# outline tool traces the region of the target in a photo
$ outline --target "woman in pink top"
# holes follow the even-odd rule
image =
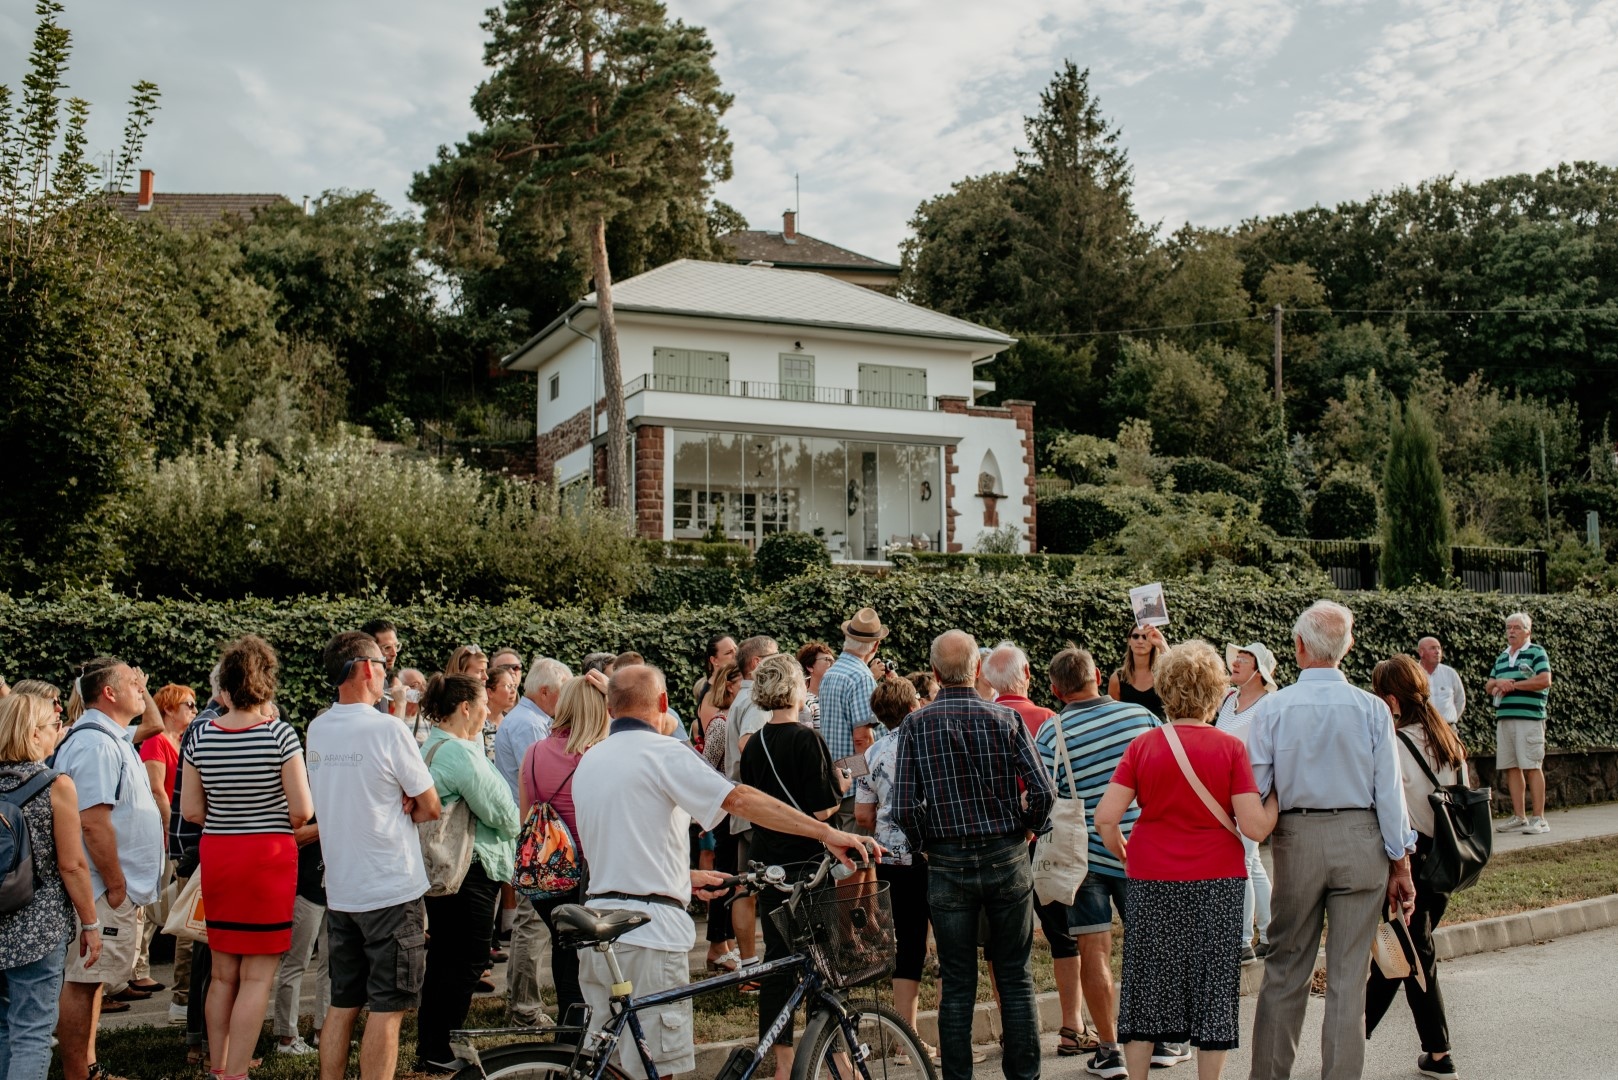
[[[596,671],[568,681],[562,690],[548,737],[529,747],[519,772],[520,804],[524,818],[536,804],[548,801],[576,839],[577,833],[571,777],[585,751],[605,738],[610,727],[605,702],[605,678]],[[571,949],[552,949],[552,973],[557,994],[559,1019],[566,1023],[570,1006],[585,1004],[580,986],[578,953]],[[531,901],[554,938],[553,912],[562,904],[583,902],[577,890],[571,893]]]

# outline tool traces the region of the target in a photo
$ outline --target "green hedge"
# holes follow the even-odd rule
[[[281,653],[284,668],[281,701],[291,719],[307,721],[328,698],[318,670],[318,652],[331,634],[385,613],[401,626],[405,664],[430,668],[466,641],[547,653],[575,665],[587,650],[636,648],[669,672],[675,700],[684,703],[706,640],[713,632],[773,634],[787,648],[811,639],[834,640],[842,621],[862,605],[873,605],[894,631],[883,651],[905,671],[923,667],[931,637],[951,627],[965,627],[986,644],[1011,637],[1027,649],[1037,669],[1069,639],[1092,648],[1104,669],[1118,663],[1131,620],[1126,584],[1019,574],[998,575],[988,585],[980,575],[895,573],[881,579],[832,571],[751,593],[730,605],[645,615],[612,604],[595,610],[561,609],[529,601],[484,605],[443,602],[390,607],[362,599],[244,600],[223,602],[145,601],[100,595],[61,599],[0,597],[0,674],[11,680],[31,676],[63,683],[73,665],[99,652],[113,652],[145,667],[156,686],[171,680],[201,685],[222,641],[250,630],[265,635]],[[1481,688],[1485,671],[1502,645],[1503,616],[1521,607],[1535,618],[1535,637],[1548,649],[1557,677],[1551,700],[1550,741],[1560,746],[1618,745],[1618,670],[1606,663],[1606,650],[1618,635],[1618,600],[1568,596],[1522,597],[1420,590],[1401,593],[1358,593],[1347,599],[1358,615],[1357,644],[1346,665],[1352,679],[1364,685],[1376,660],[1412,648],[1422,634],[1438,633],[1472,700],[1461,733],[1475,750],[1493,748],[1493,720]],[[1169,584],[1170,637],[1203,636],[1217,645],[1260,639],[1282,656],[1282,682],[1296,678],[1287,644],[1294,616],[1317,596],[1301,589]]]
[[[1156,517],[1166,513],[1169,503],[1163,497],[1144,489],[1117,487],[1084,486],[1038,500],[1038,537],[1041,550],[1054,554],[1084,554],[1097,540],[1114,536],[1131,521],[1143,516]]]
[[[898,567],[913,566],[919,571],[929,573],[1010,573],[1047,575],[1057,578],[1066,578],[1080,575],[1086,565],[1094,565],[1080,556],[1043,553],[1025,554],[1001,554],[914,552],[894,554],[893,561]]]

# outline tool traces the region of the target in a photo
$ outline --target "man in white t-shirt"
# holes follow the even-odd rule
[[[1458,672],[1452,667],[1443,663],[1443,647],[1436,637],[1429,636],[1421,639],[1417,646],[1417,655],[1422,668],[1429,674],[1430,700],[1436,711],[1453,726],[1458,726],[1466,707],[1466,692]]]
[[[713,829],[726,813],[739,813],[755,823],[777,831],[818,839],[841,860],[861,851],[861,839],[808,816],[750,787],[734,784],[677,741],[662,735],[658,725],[669,704],[663,673],[647,664],[617,669],[609,682],[607,708],[613,718],[610,737],[584,755],[573,778],[573,790],[579,841],[590,869],[588,907],[603,909],[631,908],[647,912],[652,921],[617,939],[614,949],[625,978],[632,982],[637,997],[689,983],[688,954],[696,939],[695,927],[686,909],[693,895],[708,901],[724,893],[706,888],[724,880],[717,872],[689,869],[688,827],[693,817],[703,829]],[[662,1075],[684,1073],[695,1068],[690,999],[641,1014],[651,1056]],[[581,949],[580,983],[597,1030],[610,1019],[610,977],[603,953]],[[632,1078],[645,1075],[634,1043],[626,1040],[618,1049],[619,1064]]]
[[[361,1048],[361,1080],[391,1080],[395,1072],[403,1012],[417,1007],[425,965],[425,909],[422,899],[429,886],[414,823],[438,818],[440,803],[433,780],[407,727],[375,708],[385,687],[386,665],[381,648],[371,636],[357,631],[338,634],[327,644],[322,658],[328,677],[337,690],[338,702],[310,723],[306,758],[321,838],[328,901],[331,1003],[320,1039],[320,1080],[343,1080],[353,1027],[361,1006],[370,1008]]]

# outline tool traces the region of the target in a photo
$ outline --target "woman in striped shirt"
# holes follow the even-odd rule
[[[214,966],[206,1006],[210,1053],[210,1075],[223,1080],[244,1080],[261,1029],[281,956],[290,948],[297,864],[293,830],[312,817],[313,807],[301,749],[293,729],[272,715],[278,661],[265,640],[250,634],[226,648],[219,664],[220,696],[232,706],[226,714],[206,722],[186,745],[181,800],[184,819],[203,826],[200,853],[203,900]]]

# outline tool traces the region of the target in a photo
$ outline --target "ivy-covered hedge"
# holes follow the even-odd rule
[[[245,600],[221,602],[141,601],[99,594],[63,599],[0,597],[0,674],[11,680],[32,676],[63,684],[75,664],[97,653],[112,652],[144,667],[156,685],[172,680],[201,686],[222,642],[249,630],[262,634],[280,651],[283,667],[281,703],[292,719],[306,722],[329,698],[318,669],[319,650],[331,634],[383,613],[400,624],[405,664],[432,669],[459,643],[514,647],[576,663],[587,650],[635,648],[668,671],[676,702],[685,703],[706,638],[715,632],[772,634],[787,648],[811,639],[835,640],[840,623],[861,606],[873,605],[894,632],[883,649],[903,671],[924,667],[930,639],[947,628],[964,627],[988,645],[1006,637],[1022,643],[1038,669],[1069,640],[1089,647],[1105,669],[1119,662],[1130,622],[1127,584],[1023,574],[983,575],[897,572],[882,579],[829,571],[750,593],[733,604],[646,615],[613,604],[597,609],[564,609],[525,600],[489,605],[444,602],[390,607],[362,599]],[[1550,741],[1563,748],[1618,744],[1618,670],[1605,661],[1611,642],[1618,639],[1618,600],[1564,596],[1518,597],[1458,592],[1353,593],[1346,599],[1358,615],[1357,644],[1345,668],[1363,686],[1375,662],[1434,632],[1443,639],[1448,661],[1463,674],[1471,700],[1461,733],[1474,750],[1492,749],[1494,724],[1481,682],[1503,642],[1503,618],[1519,607],[1533,614],[1535,638],[1548,649],[1557,678],[1551,696]],[[1168,584],[1171,640],[1200,635],[1217,645],[1261,640],[1282,656],[1281,682],[1296,678],[1288,642],[1293,619],[1317,594],[1299,588]]]
[[[901,552],[892,556],[894,564],[901,567],[911,566],[920,571],[930,573],[1010,573],[1047,575],[1058,578],[1077,576],[1094,563],[1076,555],[1056,555],[1043,552],[1031,554],[991,554],[977,553]]]

